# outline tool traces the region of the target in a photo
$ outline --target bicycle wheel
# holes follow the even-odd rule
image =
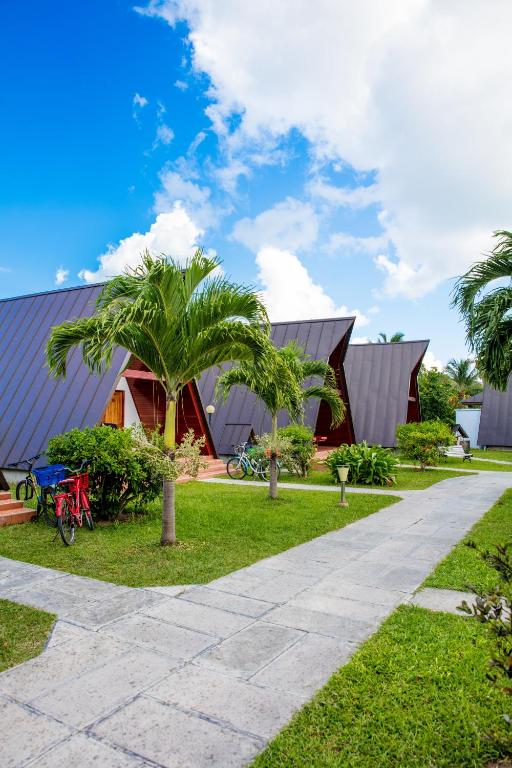
[[[263,459],[260,464],[258,473],[262,479],[268,482],[270,481],[270,459]],[[276,472],[277,480],[279,480],[281,469],[279,462],[277,462]]]
[[[246,474],[246,469],[242,460],[238,457],[233,457],[229,459],[226,465],[227,474],[233,479],[243,479]]]
[[[90,531],[94,531],[94,523],[91,512],[89,508],[85,508],[87,509],[84,509],[84,514],[86,522],[87,525]]]
[[[18,482],[15,493],[16,495],[16,500],[25,502],[33,498],[34,492],[33,486],[27,478]]]
[[[38,514],[40,514],[45,523],[51,527],[57,527],[56,504],[53,489],[46,487],[42,489],[41,503],[38,507]]]
[[[58,530],[65,545],[68,546],[72,545],[75,539],[75,518],[72,513],[72,509],[68,499],[63,498],[60,505],[60,512],[57,518]]]

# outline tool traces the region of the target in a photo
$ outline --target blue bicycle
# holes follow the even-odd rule
[[[230,478],[241,480],[247,476],[253,476],[268,482],[270,478],[270,459],[267,457],[252,457],[247,450],[248,443],[242,443],[240,446],[234,446],[237,455],[229,459],[226,466],[227,472]],[[279,479],[281,468],[279,462],[277,462],[277,478]]]

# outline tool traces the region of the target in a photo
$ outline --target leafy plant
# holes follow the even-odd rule
[[[194,476],[205,463],[200,454],[205,439],[195,440],[191,430],[176,449],[174,460],[165,455],[155,440],[148,437],[140,426],[119,430],[104,426],[74,430],[50,439],[47,452],[49,462],[62,463],[74,470],[85,460],[89,461],[89,497],[95,518],[111,520],[116,518],[130,506],[140,512],[161,493],[162,479],[174,479],[183,474]]]
[[[286,468],[291,473],[303,477],[307,477],[311,467],[316,450],[313,430],[303,425],[289,425],[278,429],[278,436],[282,438],[288,438],[291,443],[290,454],[288,459],[283,462]]]
[[[344,465],[349,466],[348,481],[354,483],[385,486],[394,484],[396,482],[393,472],[397,461],[391,450],[376,446],[370,446],[365,442],[358,444],[348,445],[344,444],[329,453],[325,461],[335,482],[338,482],[337,466]]]
[[[455,439],[451,430],[445,423],[438,420],[398,425],[396,432],[398,450],[403,457],[410,460],[419,462],[422,470],[429,466],[436,466],[443,456],[442,448],[455,443]]]
[[[421,414],[424,421],[440,420],[450,426],[455,425],[455,412],[454,407],[457,403],[457,392],[451,379],[447,374],[434,369],[427,370],[422,366],[418,379],[418,384]]]

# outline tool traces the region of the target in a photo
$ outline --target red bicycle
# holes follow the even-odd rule
[[[89,485],[89,473],[83,471],[90,462],[83,462],[78,470],[70,470],[72,474],[59,482],[57,487],[67,486],[66,490],[60,493],[56,493],[54,497],[58,531],[65,545],[69,546],[73,544],[77,527],[82,527],[84,515],[88,528],[92,531],[94,527],[87,492]]]

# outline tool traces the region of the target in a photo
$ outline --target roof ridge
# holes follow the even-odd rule
[[[99,283],[90,283],[82,285],[60,288],[51,289],[44,291],[37,292],[10,297],[0,298],[0,303],[4,302],[13,301],[40,296],[42,296],[59,293],[70,292],[77,290],[82,290],[88,288],[103,286],[105,283],[97,282]]]
[[[278,321],[272,321],[269,323],[273,326],[278,325],[288,325],[306,323],[329,322],[344,320],[354,320],[355,322],[356,317],[352,315],[346,316],[340,316],[324,318],[318,318],[298,320]]]

